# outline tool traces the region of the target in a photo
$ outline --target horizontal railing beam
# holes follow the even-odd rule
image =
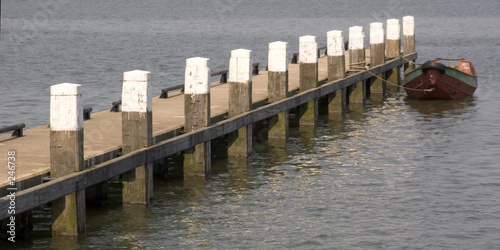
[[[184,90],[184,84],[180,84],[171,87],[165,88],[161,90],[161,95],[158,97],[164,99],[164,98],[168,98],[168,93],[175,90],[181,90],[182,93]]]
[[[0,128],[0,134],[8,132],[13,131],[12,136],[22,137],[23,135],[23,128],[25,128],[25,123],[21,123],[19,124],[18,124],[2,128]]]
[[[180,89],[182,94],[184,88],[184,84],[179,84],[181,85],[178,85],[162,89],[159,98],[168,98],[168,93],[175,90],[179,90]],[[221,83],[227,83],[227,78],[228,70],[224,70],[212,73],[211,72],[211,77],[221,75],[221,77],[219,81]],[[254,75],[258,75],[259,71],[259,64],[261,64],[257,62],[257,63],[252,64],[252,74]]]

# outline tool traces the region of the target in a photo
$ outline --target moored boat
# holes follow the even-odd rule
[[[426,62],[419,67],[405,75],[405,82],[403,86],[410,98],[419,99],[461,99],[472,96],[478,86],[477,83],[477,75],[471,62],[463,59],[434,59]],[[446,65],[441,63],[440,60],[459,61],[458,65]]]

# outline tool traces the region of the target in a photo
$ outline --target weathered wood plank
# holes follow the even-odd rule
[[[152,104],[151,87],[148,78],[150,72],[139,70],[124,72],[122,92],[122,150],[123,154],[127,154],[136,150],[152,145]],[[124,204],[148,204],[152,201],[153,195],[153,169],[152,162],[141,166],[122,175],[122,185],[123,183],[122,195]]]
[[[407,16],[403,17],[403,54],[405,55],[415,53],[415,28],[414,17],[412,16]],[[405,73],[411,71],[415,68],[415,65],[413,61],[412,63],[408,63],[404,65]]]
[[[288,81],[288,65],[286,56],[287,46],[286,42],[277,41],[269,44],[268,61],[268,102],[275,102],[286,98],[289,92]],[[268,136],[271,140],[285,142],[288,136],[289,123],[288,118],[288,111],[281,113],[276,116],[270,117],[268,120],[269,127]]]
[[[376,22],[370,24],[370,67],[378,66],[384,63],[385,59],[384,29],[383,23]],[[382,74],[380,74],[378,78],[372,78],[370,84],[370,93],[379,94],[385,94],[385,83],[382,79]]]
[[[387,28],[386,38],[387,42],[386,47],[386,57],[389,59],[398,58],[400,55],[401,45],[401,41],[400,34],[401,36],[400,27],[400,23],[399,19],[387,19],[387,25],[386,30]],[[399,69],[400,71],[401,66],[397,66],[391,70],[386,72],[385,77],[387,81],[386,89],[391,90],[389,91],[397,92],[399,89],[398,85],[400,80]]]
[[[232,117],[239,114],[247,112],[252,108],[252,73],[251,50],[242,49],[239,49],[231,51],[231,55],[229,69],[229,95],[228,116]],[[237,157],[246,158],[251,154],[252,146],[252,124],[247,125],[249,126],[241,127],[238,131],[228,135],[228,155],[231,157]]]
[[[205,128],[210,125],[210,86],[209,81],[210,69],[208,66],[208,58],[193,57],[186,60],[185,80],[184,109],[185,126],[184,128],[185,132],[189,132]],[[211,145],[210,141],[202,141],[199,145],[197,144],[185,149],[184,155],[183,174],[185,179],[196,177],[204,177],[209,175],[211,171]]]
[[[366,64],[365,57],[364,40],[364,36],[363,27],[359,26],[354,26],[349,28],[349,57],[350,59],[349,70],[353,72],[360,71],[364,70]],[[359,82],[352,86],[352,92],[349,97],[349,103],[364,103],[366,96],[366,87],[363,80]]]
[[[81,84],[63,83],[51,86],[50,113],[50,123],[51,127],[50,136],[51,174],[51,178],[57,178],[83,170],[84,165],[83,162],[84,148],[83,144],[84,132],[83,133],[82,101]],[[55,200],[52,203],[52,236],[56,237],[61,236],[73,236],[84,237],[86,233],[85,190],[82,189]]]
[[[338,30],[335,30],[327,32],[327,45],[328,67],[328,81],[332,81],[344,78],[346,76],[345,57],[345,52],[344,43],[343,32]],[[335,92],[327,96],[328,107],[328,111],[330,114],[335,113],[339,113],[344,112],[347,108],[347,95],[346,97],[347,89],[343,89]]]
[[[299,73],[300,93],[317,87],[318,85],[318,65],[317,44],[315,36],[303,36],[299,38]],[[299,122],[300,126],[316,126],[318,113],[318,100],[315,99],[310,100],[299,108]]]

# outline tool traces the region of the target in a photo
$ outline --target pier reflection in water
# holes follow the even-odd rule
[[[385,249],[389,248],[494,249],[500,245],[500,172],[499,167],[500,129],[498,71],[496,61],[500,54],[497,11],[500,1],[479,0],[471,10],[469,0],[423,1],[359,1],[354,10],[352,1],[341,1],[334,6],[328,1],[275,1],[266,5],[242,0],[243,9],[234,8],[235,13],[215,9],[222,1],[204,8],[178,6],[199,1],[153,1],[148,2],[148,8],[115,8],[117,1],[102,1],[89,4],[79,1],[68,2],[26,39],[18,42],[6,39],[11,34],[21,34],[26,20],[31,20],[39,5],[33,1],[2,1],[1,86],[3,102],[1,124],[10,125],[9,118],[17,118],[31,127],[48,124],[48,85],[70,80],[86,85],[85,102],[97,111],[108,109],[111,102],[119,99],[122,72],[139,67],[156,73],[153,85],[157,94],[165,85],[182,83],[184,59],[200,53],[210,58],[214,69],[227,68],[227,51],[242,47],[254,50],[255,61],[265,62],[267,43],[280,40],[289,42],[290,51],[298,51],[298,36],[312,34],[324,41],[326,29],[346,29],[355,22],[362,24],[410,14],[415,16],[417,47],[420,62],[437,57],[464,57],[473,61],[479,76],[479,87],[473,99],[457,102],[412,101],[401,95],[392,95],[380,102],[370,101],[362,111],[351,110],[343,116],[322,116],[316,131],[306,137],[296,126],[291,129],[291,138],[286,146],[259,145],[248,162],[214,161],[212,176],[206,181],[190,183],[156,177],[153,205],[147,208],[130,208],[121,205],[119,187],[111,185],[110,199],[104,208],[88,208],[87,239],[51,239],[49,210],[35,212],[35,237],[27,242],[16,242],[14,248],[138,248],[292,248]],[[184,15],[187,9],[196,10],[192,15]],[[310,13],[297,13],[298,9],[309,9]],[[228,31],[243,30],[236,34]],[[380,7],[383,12],[373,12]]]

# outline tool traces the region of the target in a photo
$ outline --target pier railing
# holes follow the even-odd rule
[[[405,64],[409,61],[416,60],[417,53],[393,60],[364,72],[360,72],[339,80],[328,82],[317,88],[303,92],[286,99],[266,105],[251,111],[214,124],[208,127],[180,135],[147,148],[141,149],[97,165],[92,168],[70,174],[16,193],[17,213],[24,212],[64,196],[113,178],[138,167],[193,147],[199,144],[233,132],[240,128],[265,119],[299,106],[311,100],[316,99],[341,89],[346,88],[360,81],[369,79],[376,75]],[[0,202],[0,219],[8,218],[9,197],[1,197]]]
[[[81,118],[81,85],[66,83],[51,86],[51,100],[57,103],[51,111],[50,152],[50,178],[44,178],[45,183],[31,187],[20,184],[24,189],[15,191],[16,215],[51,202],[55,214],[66,216],[54,218],[53,236],[60,233],[81,236],[85,234],[85,217],[80,217],[85,211],[85,189],[101,187],[102,192],[106,192],[104,186],[109,180],[120,176],[123,184],[122,203],[139,204],[150,204],[152,197],[152,163],[179,153],[184,153],[183,178],[204,178],[210,174],[211,154],[211,140],[223,137],[228,144],[227,154],[236,157],[249,157],[252,147],[252,125],[260,121],[268,120],[268,137],[285,141],[288,135],[288,111],[299,110],[299,126],[317,126],[319,99],[326,100],[329,113],[344,112],[350,103],[364,103],[370,93],[385,94],[386,83],[398,87],[400,69],[418,58],[414,48],[413,17],[411,17],[411,24],[404,28],[404,52],[401,53],[399,20],[388,20],[392,29],[385,45],[381,23],[372,23],[370,33],[370,50],[364,49],[364,34],[362,26],[354,26],[349,29],[349,50],[345,56],[342,31],[335,30],[327,33],[328,46],[317,48],[316,36],[303,36],[299,38],[300,52],[294,57],[296,65],[288,64],[286,56],[286,42],[274,42],[269,44],[269,62],[266,76],[251,78],[259,72],[259,63],[251,64],[251,50],[241,49],[232,51],[228,70],[221,71],[209,75],[208,58],[193,57],[186,60],[186,76],[184,85],[173,86],[161,92],[167,97],[170,91],[185,89],[183,94],[163,101],[162,105],[170,105],[183,104],[183,114],[177,111],[182,110],[180,105],[161,124],[156,119],[155,124],[169,125],[168,129],[164,128],[153,138],[152,100],[148,72],[139,70],[124,72],[122,99],[113,103],[112,111],[119,112],[122,104],[121,119],[113,114],[107,116],[116,123],[107,127],[118,127],[121,140],[101,148],[98,154],[84,160],[83,122]],[[229,83],[228,87],[221,86],[215,92],[222,96],[212,96],[220,103],[211,107],[210,76],[221,75],[221,83]],[[8,218],[11,197],[4,196],[0,198],[0,220]],[[183,124],[166,122],[171,116],[177,119],[182,116],[184,120]],[[258,98],[252,97],[252,84],[256,84],[260,80],[256,93]],[[86,108],[83,115],[88,119],[92,108]],[[294,88],[289,90],[289,80],[293,76]],[[210,114],[215,107],[220,108],[219,113]],[[325,50],[325,56],[319,59],[321,50]],[[107,139],[101,136],[100,141],[90,143],[101,143]],[[371,53],[368,63],[366,53]],[[64,206],[70,202],[72,206]]]
[[[185,92],[184,91],[184,84],[181,84],[177,85],[162,89],[159,98],[168,98],[168,93],[172,91],[180,90],[181,93]],[[227,83],[228,76],[227,76],[229,71],[227,70],[221,70],[223,71],[219,71],[212,73],[211,74],[211,78],[212,77],[220,75],[220,78],[219,83]],[[257,62],[252,65],[252,74],[254,75],[258,75],[259,71],[259,64],[261,64]],[[112,110],[117,110],[115,109],[114,109]]]
[[[19,137],[23,136],[23,128],[25,128],[25,123],[21,123],[15,125],[9,126],[2,128],[0,128],[0,134],[8,132],[13,131],[12,136]]]

